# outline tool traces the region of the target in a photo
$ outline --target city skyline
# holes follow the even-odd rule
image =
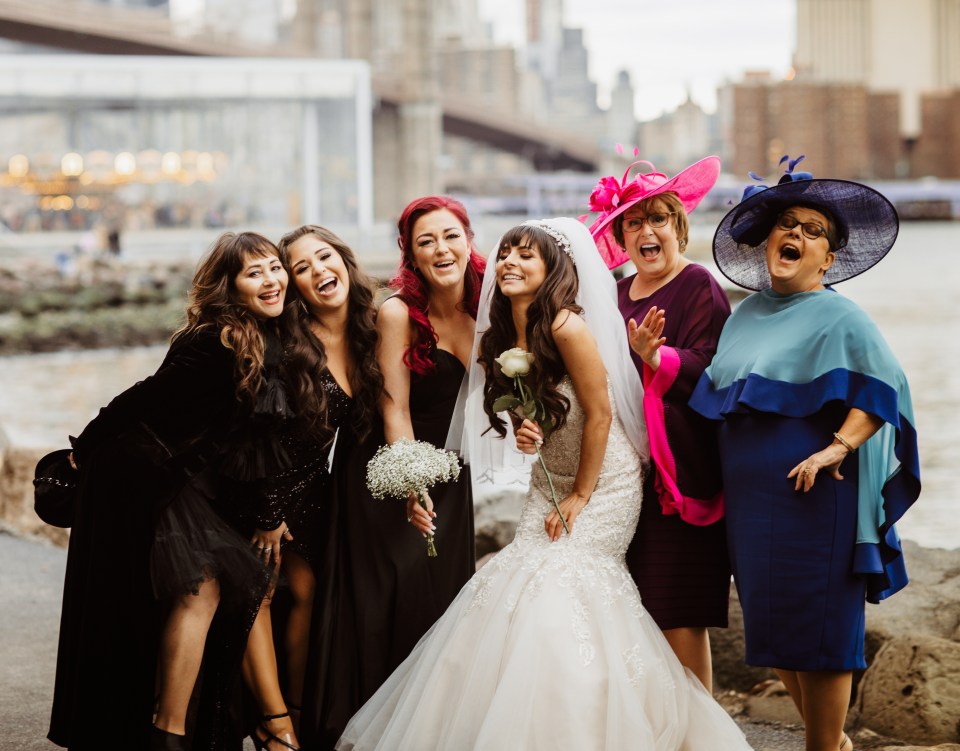
[[[791,68],[796,38],[795,0],[728,0],[724,4],[711,0],[682,0],[668,4],[642,0],[562,0],[565,26],[583,28],[585,44],[590,54],[589,71],[599,90],[601,105],[605,107],[618,71],[628,69],[637,94],[634,114],[644,122],[676,109],[689,96],[710,113],[717,107],[716,88],[725,81],[737,81],[747,70],[768,70],[775,79],[787,75]],[[513,0],[477,0],[481,18],[491,24],[496,42],[520,46],[524,43],[524,4]],[[644,20],[657,30],[648,36],[642,28]],[[624,18],[637,18],[636,27],[624,22]],[[652,76],[647,69],[652,63],[656,65]]]

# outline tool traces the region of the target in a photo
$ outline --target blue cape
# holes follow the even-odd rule
[[[858,523],[854,571],[867,577],[867,599],[874,603],[899,591],[908,581],[899,538],[893,525],[919,497],[920,487],[917,439],[910,391],[903,371],[875,325],[855,303],[829,289],[783,296],[768,289],[749,296],[738,306],[723,329],[715,358],[701,378],[690,400],[691,407],[710,419],[723,420],[726,415],[752,410],[798,418],[814,414],[829,402],[839,401],[883,419],[884,426],[859,448]]]

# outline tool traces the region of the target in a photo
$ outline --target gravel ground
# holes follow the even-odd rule
[[[58,748],[45,739],[54,676],[65,551],[45,542],[19,538],[0,530],[0,603],[0,637],[2,641],[3,669],[0,673],[0,748],[23,751],[52,751]],[[803,751],[803,737],[799,730],[768,724],[740,720],[751,746],[758,751]]]

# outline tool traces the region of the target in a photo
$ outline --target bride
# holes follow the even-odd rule
[[[547,434],[536,424],[525,420],[518,434],[541,445],[564,520],[553,506],[547,474],[536,463],[515,539],[473,577],[405,661],[351,720],[336,748],[350,749],[496,749],[639,749],[707,751],[750,749],[739,729],[690,672],[684,670],[645,609],[623,559],[640,511],[642,460],[648,456],[640,406],[641,386],[627,355],[626,337],[616,310],[614,285],[585,226],[572,218],[523,223],[507,232],[487,267],[477,324],[478,333],[466,399],[466,455],[471,464],[496,462],[497,451],[479,436],[487,427],[504,437],[507,424],[494,413],[493,402],[513,389],[493,358],[513,346],[528,350],[535,357],[524,383],[540,398],[553,429]],[[429,529],[429,517],[414,520]]]

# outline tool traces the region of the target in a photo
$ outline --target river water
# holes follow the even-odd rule
[[[928,546],[960,548],[960,505],[954,501],[960,484],[960,236],[960,223],[904,223],[896,246],[884,261],[862,276],[839,285],[838,290],[862,305],[876,322],[903,365],[911,385],[920,444],[923,490],[920,500],[898,526],[902,536]],[[103,404],[129,385],[153,372],[163,358],[165,347],[126,349],[0,357],[0,428],[12,445],[63,447],[68,434],[78,432]]]

